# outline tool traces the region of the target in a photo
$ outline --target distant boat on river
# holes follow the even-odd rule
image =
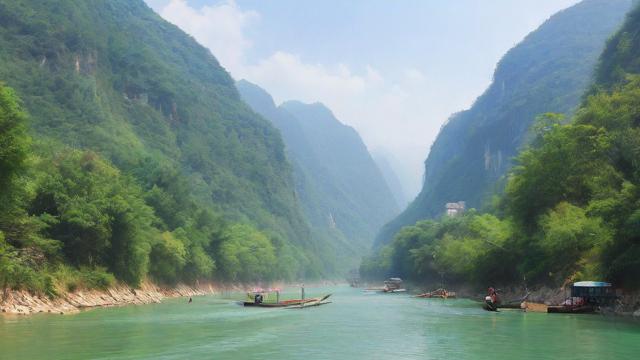
[[[420,294],[415,296],[415,297],[422,298],[441,298],[445,299],[450,298],[456,298],[456,293],[451,291],[449,291],[443,288],[439,288],[439,289],[433,291]]]
[[[395,278],[390,278],[384,282],[384,286],[382,287],[368,288],[364,291],[371,291],[387,293],[393,293],[406,292],[407,290],[401,286],[403,282],[401,278],[393,277]]]

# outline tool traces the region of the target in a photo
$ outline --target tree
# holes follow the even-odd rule
[[[228,280],[239,281],[264,280],[270,280],[274,278],[273,270],[276,268],[276,256],[274,247],[267,236],[248,225],[241,224],[237,224],[229,227],[224,235],[224,239],[220,247],[217,261],[220,265],[222,272]]]
[[[23,168],[28,149],[29,139],[26,133],[26,116],[20,105],[17,97],[12,89],[5,86],[0,83],[0,190],[0,207],[2,207],[10,194],[9,187],[16,174]]]

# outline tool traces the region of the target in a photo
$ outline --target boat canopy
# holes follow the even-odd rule
[[[590,281],[580,281],[582,282],[577,282],[572,285],[575,287],[611,287],[611,283],[606,282]]]

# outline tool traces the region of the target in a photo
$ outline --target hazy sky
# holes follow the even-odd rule
[[[468,108],[490,83],[495,65],[506,51],[517,43],[554,13],[578,2],[573,0],[270,0],[147,0],[148,4],[166,19],[179,26],[211,51],[235,79],[244,78],[259,85],[272,94],[277,103],[292,99],[308,102],[322,102],[331,108],[339,120],[356,128],[372,152],[382,152],[395,159],[396,171],[409,194],[414,196],[421,187],[424,159],[441,126],[452,113]]]

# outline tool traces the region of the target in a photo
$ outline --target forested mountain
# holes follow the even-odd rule
[[[331,244],[336,257],[336,262],[342,266],[355,266],[361,255],[369,247],[376,231],[397,212],[397,205],[380,171],[375,164],[360,137],[354,129],[339,122],[327,108],[321,104],[305,104],[298,102],[287,102],[277,108],[268,92],[253,84],[243,80],[237,83],[238,89],[243,98],[254,110],[268,119],[281,131],[286,146],[286,151],[293,164],[297,194],[315,235],[323,243]]]
[[[375,242],[379,246],[388,243],[402,226],[413,224],[418,220],[437,217],[444,213],[444,205],[448,202],[466,201],[467,207],[481,208],[490,201],[492,194],[504,186],[503,176],[513,164],[512,159],[531,138],[530,128],[537,116],[549,112],[568,115],[573,112],[591,81],[594,67],[607,39],[620,25],[631,4],[631,0],[586,0],[554,15],[504,56],[497,66],[492,83],[482,96],[478,98],[470,109],[453,115],[442,128],[430,151],[425,164],[425,177],[422,191],[406,210],[381,230]]]
[[[298,119],[308,142],[327,174],[333,178],[332,183],[340,185],[339,189],[332,189],[332,184],[319,177],[321,185],[327,193],[335,191],[335,212],[331,215],[347,236],[357,239],[362,243],[370,244],[375,232],[384,223],[397,213],[397,205],[383,177],[358,134],[354,129],[339,122],[325,106],[319,103],[311,104],[289,101],[280,106]],[[316,168],[318,175],[323,170]],[[360,221],[353,222],[354,218]]]
[[[142,0],[52,1],[20,0],[0,0],[0,80],[3,84],[3,116],[18,129],[28,128],[33,142],[16,141],[21,146],[2,148],[3,166],[18,168],[2,187],[3,196],[12,198],[0,212],[0,264],[25,276],[12,275],[6,279],[40,288],[53,280],[49,276],[59,268],[113,273],[116,277],[135,284],[148,275],[157,280],[174,281],[214,277],[225,280],[291,279],[331,274],[330,255],[312,237],[296,196],[291,169],[279,131],[247,106],[239,97],[234,81],[207,49],[153,12]],[[9,143],[16,138],[3,130],[0,144]]]
[[[491,213],[469,212],[462,216],[422,221],[402,229],[391,244],[383,248],[377,256],[365,262],[362,267],[363,273],[380,276],[389,273],[429,282],[445,281],[471,284],[479,288],[489,284],[522,284],[562,286],[574,281],[600,279],[612,281],[620,288],[635,289],[640,288],[640,66],[640,4],[627,17],[623,27],[607,43],[596,70],[595,83],[587,92],[572,119],[563,121],[555,114],[548,114],[539,118],[532,130],[532,141],[516,158],[516,165],[510,170],[505,189]],[[600,17],[593,17],[593,23],[599,22]]]

